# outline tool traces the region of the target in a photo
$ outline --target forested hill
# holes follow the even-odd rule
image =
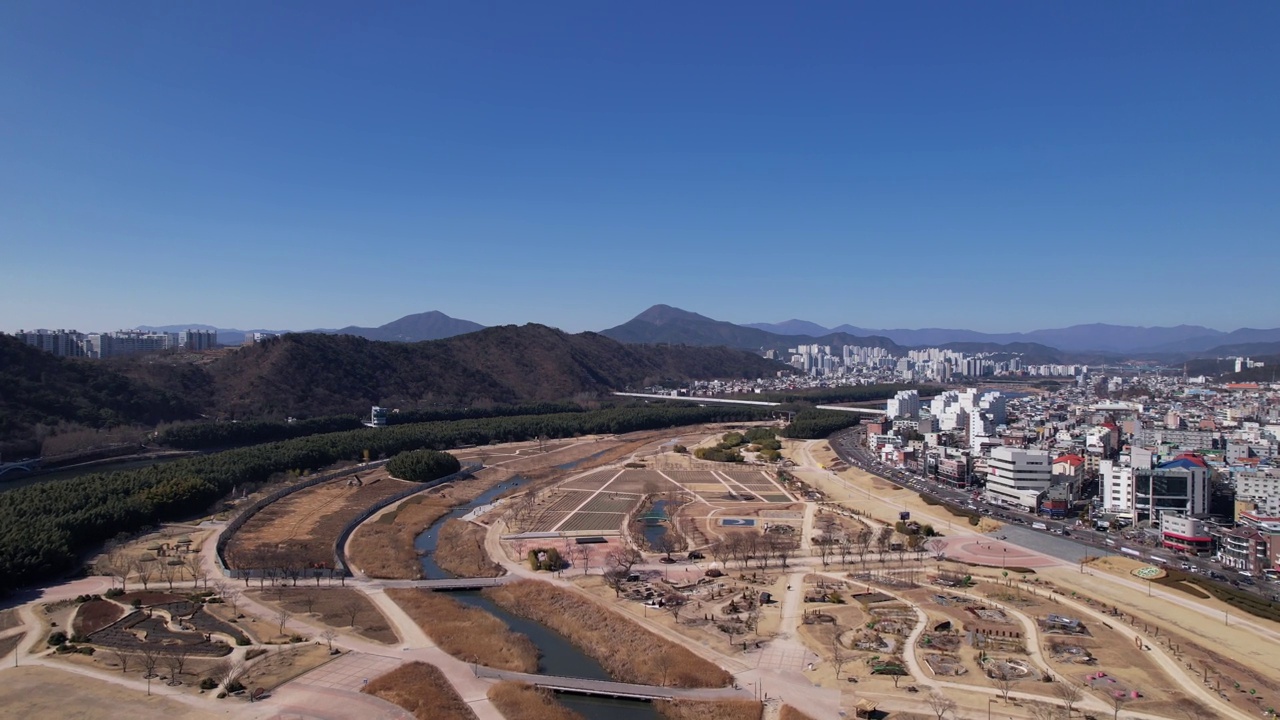
[[[785,367],[747,352],[729,349],[670,346],[628,346],[594,333],[571,335],[542,325],[495,327],[442,340],[416,343],[383,343],[350,336],[292,334],[234,352],[205,368],[213,377],[215,411],[240,417],[312,416],[367,412],[371,403],[408,409],[438,405],[470,405],[478,403],[516,403],[567,399],[581,393],[597,393],[669,380],[770,376]]]
[[[190,399],[130,378],[101,363],[79,359],[65,359],[26,345],[12,336],[0,334],[0,450],[26,455],[44,431],[68,423],[94,429],[126,424],[154,425],[159,422],[197,417],[197,406]]]

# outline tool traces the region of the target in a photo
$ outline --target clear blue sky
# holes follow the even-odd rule
[[[1002,2],[624,3],[79,2],[10,0],[0,5],[0,329],[187,323],[294,329],[378,324],[432,308],[487,324],[542,322],[575,331],[613,326],[659,301],[735,322],[801,319],[876,328],[934,326],[1009,331],[1098,322],[1280,327],[1280,41],[1280,2]]]

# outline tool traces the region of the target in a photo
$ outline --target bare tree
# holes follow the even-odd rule
[[[946,547],[946,541],[940,538],[933,538],[928,540],[925,544],[926,549],[939,561],[943,560],[945,556],[944,551]]]
[[[949,713],[953,713],[956,709],[957,705],[955,701],[935,690],[927,699],[929,707],[936,716],[937,720],[942,720]]]
[[[669,528],[668,531],[659,536],[653,544],[653,549],[657,552],[663,553],[668,561],[672,560],[672,554],[680,549],[680,544],[679,540]]]
[[[120,666],[123,673],[127,673],[130,662],[132,659],[132,654],[119,649],[109,648],[107,651],[117,662]]]
[[[155,669],[160,660],[160,650],[156,647],[147,645],[143,645],[140,651],[142,663],[145,670],[144,678],[149,678],[156,677]]]
[[[364,610],[363,604],[355,600],[349,600],[340,607],[341,612],[349,618],[349,627],[354,627],[358,617]]]
[[[150,561],[139,558],[133,561],[132,567],[133,573],[137,576],[138,581],[142,583],[145,591],[149,589],[148,584],[154,572],[154,561]]]
[[[199,554],[193,552],[189,552],[181,558],[183,566],[191,577],[194,585],[198,587],[203,580],[204,590],[208,589],[207,573],[205,571]]]
[[[894,530],[889,527],[883,527],[875,537],[875,544],[877,552],[881,555],[880,560],[884,561],[884,556],[891,547]]]
[[[243,658],[237,658],[227,661],[225,661],[217,666],[214,672],[211,676],[220,682],[224,689],[228,689],[240,680],[245,670],[245,662]]]
[[[581,561],[584,575],[588,574],[590,565],[591,558],[593,554],[593,549],[591,545],[580,544],[576,547],[578,559]]]
[[[774,536],[770,543],[769,548],[773,555],[780,563],[785,568],[788,564],[788,559],[792,557],[798,548],[798,544],[796,540],[788,537],[782,537]]]
[[[98,562],[96,566],[102,574],[110,576],[113,580],[113,586],[115,580],[119,580],[122,591],[127,591],[126,583],[131,569],[131,563],[120,547],[114,545]]]
[[[241,596],[241,590],[233,587],[228,587],[221,595],[224,601],[231,606],[233,616],[238,616],[238,602]]]
[[[716,563],[723,567],[725,562],[730,556],[728,552],[727,544],[723,539],[709,544],[706,549]]]
[[[318,599],[316,590],[311,588],[304,588],[301,592],[301,599],[303,604],[306,608],[306,612],[308,615],[312,614],[315,603]]]
[[[995,675],[989,676],[990,681],[1001,693],[1004,701],[1008,703],[1009,694],[1017,681],[1017,677],[998,671]]]
[[[185,665],[189,657],[189,649],[181,645],[176,645],[168,648],[163,652],[162,661],[169,670],[170,676],[169,685],[176,685],[181,684],[180,676],[183,674]]]
[[[856,545],[860,563],[865,567],[866,561],[866,557],[870,551],[872,546],[876,539],[876,535],[868,528],[864,528],[855,535],[854,540]]]
[[[1119,713],[1123,707],[1130,700],[1126,692],[1107,692],[1107,696],[1113,707],[1113,720],[1118,720]]]
[[[687,604],[686,597],[678,593],[670,593],[665,596],[663,608],[670,613],[674,621],[678,624],[680,615]]]
[[[839,547],[842,564],[846,566],[850,565],[852,558],[856,551],[854,541],[847,537],[840,539]]]
[[[631,573],[633,566],[640,562],[642,558],[639,552],[633,548],[620,546],[612,550],[606,555],[605,562],[606,571],[604,577],[607,584],[615,591],[615,596],[620,596],[621,589],[626,582]]]
[[[283,607],[278,608],[275,615],[278,625],[278,635],[285,635],[285,627],[287,623],[292,616],[292,613],[287,608]]]
[[[169,561],[158,563],[157,571],[161,580],[167,583],[170,591],[172,592],[174,588],[175,577],[178,572],[177,566],[170,564]]]
[[[1075,704],[1079,702],[1083,696],[1083,690],[1081,686],[1077,685],[1065,677],[1058,677],[1054,684],[1054,693],[1063,703],[1065,707],[1067,717],[1071,717]]]
[[[321,632],[320,636],[327,644],[330,654],[333,654],[333,640],[337,638],[337,634],[332,628],[327,628]]]
[[[832,662],[835,672],[836,679],[839,680],[844,666],[851,658],[851,657],[839,640],[840,633],[837,631],[832,640]]]

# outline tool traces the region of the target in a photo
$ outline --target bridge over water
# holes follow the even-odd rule
[[[41,464],[41,459],[34,459],[16,462],[4,463],[0,463],[0,478],[3,478],[6,474],[13,473],[29,473],[39,468]]]
[[[700,700],[710,700],[740,698],[751,698],[750,693],[744,690],[731,688],[711,689],[697,689],[666,687],[557,676],[522,673],[495,669],[473,664],[473,673],[480,678],[516,681],[553,691],[596,696],[652,701],[677,699]]]

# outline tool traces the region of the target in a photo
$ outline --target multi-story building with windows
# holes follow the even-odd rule
[[[1133,484],[1133,513],[1136,521],[1159,521],[1161,514],[1167,512],[1196,515],[1208,513],[1210,495],[1209,470],[1203,459],[1198,456],[1187,454],[1161,464],[1154,468],[1135,470]]]
[[[1040,450],[1025,450],[1002,446],[993,448],[988,459],[988,472],[986,484],[986,496],[989,501],[1018,506],[1034,511],[1037,507],[1039,495],[1051,485],[1052,471],[1050,453]]]

